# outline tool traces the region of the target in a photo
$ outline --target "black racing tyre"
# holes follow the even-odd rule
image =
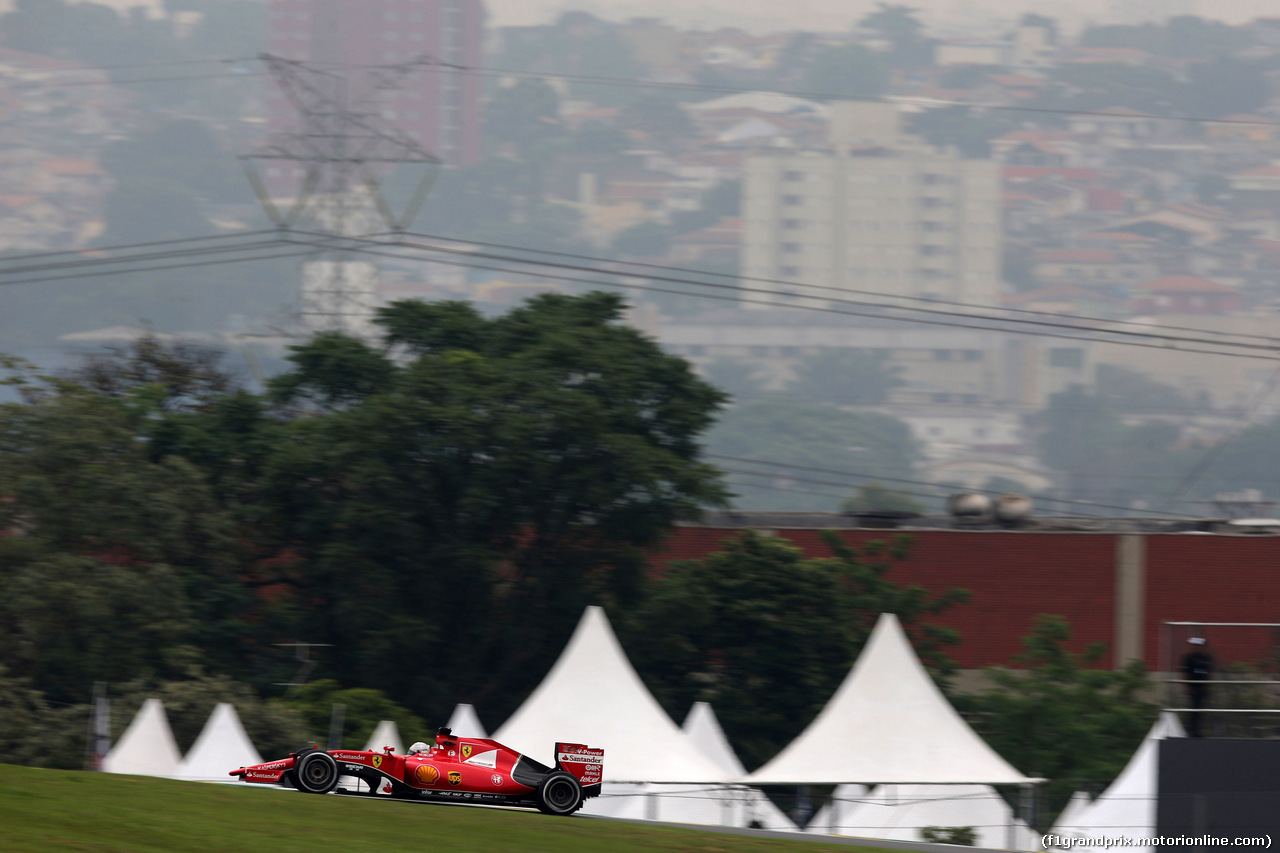
[[[581,785],[576,777],[566,771],[552,771],[539,784],[536,791],[537,808],[545,814],[566,816],[572,814],[582,807],[584,799]]]
[[[326,794],[336,787],[340,776],[337,762],[329,753],[321,751],[308,752],[299,758],[293,772],[293,783],[300,791],[316,794]]]

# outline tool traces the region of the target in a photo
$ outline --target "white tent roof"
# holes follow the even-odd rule
[[[838,786],[836,797],[847,797],[846,801],[836,800],[834,811],[829,804],[808,826],[810,832],[902,841],[922,841],[921,830],[926,827],[973,827],[976,837],[974,846],[991,849],[1039,850],[1039,836],[1023,822],[1014,818],[1012,810],[995,789],[987,785],[954,785],[881,785],[870,794],[856,790],[857,786]]]
[[[488,736],[473,705],[462,703],[456,706],[447,724],[455,736],[469,738],[487,738]]]
[[[1054,828],[1055,834],[1079,837],[1122,835],[1133,837],[1149,837],[1155,834],[1158,781],[1158,741],[1168,737],[1184,737],[1185,733],[1176,716],[1168,712],[1163,712],[1124,769],[1116,779],[1096,800],[1072,813],[1065,811]],[[1081,845],[1078,849],[1088,851],[1101,849]],[[1131,848],[1135,851],[1152,850],[1149,848]]]
[[[126,731],[103,760],[104,772],[171,778],[177,774],[181,756],[169,726],[161,701],[150,697],[145,701]]]
[[[1006,762],[965,723],[938,689],[914,653],[895,615],[882,614],[855,666],[817,718],[777,756],[746,779],[749,784],[946,783],[1014,784],[1032,781]]]
[[[723,732],[711,706],[705,702],[695,702],[686,718],[682,728],[685,733],[704,754],[710,758],[728,774],[735,778],[747,775],[746,771]]]
[[[1089,796],[1085,792],[1078,791],[1073,794],[1068,803],[1059,816],[1052,830],[1053,834],[1068,834],[1063,830],[1068,827],[1074,827],[1091,803]]]
[[[544,680],[494,735],[495,740],[535,758],[549,756],[557,741],[582,743],[605,750],[604,781],[698,783],[726,781],[731,777],[701,753],[668,716],[640,680],[610,628],[602,608],[588,606],[572,638]]]
[[[262,759],[245,732],[233,705],[219,702],[210,716],[201,733],[179,766],[177,776],[182,779],[202,781],[234,782],[227,774],[233,769],[262,763]]]
[[[384,720],[379,722],[365,746],[365,751],[381,751],[387,746],[392,746],[397,754],[403,755],[406,753],[402,739],[394,721]]]
[[[759,789],[742,787],[734,790],[721,790],[716,804],[719,809],[713,820],[684,819],[680,822],[712,823],[745,827],[755,824],[767,829],[797,831],[795,824]],[[685,733],[702,752],[732,777],[745,776],[745,770],[725,735],[711,706],[705,702],[695,702],[686,718],[682,728]],[[678,799],[691,800],[691,795],[674,794]],[[680,811],[668,807],[665,811]]]

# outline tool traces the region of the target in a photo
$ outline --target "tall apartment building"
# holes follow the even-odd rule
[[[829,149],[768,154],[747,158],[744,185],[743,274],[749,276],[898,296],[934,298],[990,306],[998,300],[1001,263],[1001,203],[999,166],[995,161],[966,159],[928,146],[901,133],[894,105],[844,102],[833,106]],[[751,295],[758,302],[785,304],[786,294],[775,296]],[[771,289],[800,293],[805,289],[774,285]]]
[[[368,78],[368,66],[403,63],[425,55],[447,65],[476,66],[481,64],[483,9],[481,0],[270,0],[267,40],[269,52],[290,59],[316,63],[333,63],[329,70],[349,75],[354,91]],[[451,164],[467,164],[480,158],[479,100],[480,77],[435,66],[413,72],[393,95],[383,96],[379,108],[383,116],[409,134],[426,149]],[[294,112],[283,94],[273,89],[268,99],[270,130],[285,130],[293,124]]]

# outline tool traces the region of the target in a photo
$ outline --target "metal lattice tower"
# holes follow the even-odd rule
[[[439,159],[398,128],[381,118],[381,92],[396,89],[406,76],[432,61],[424,57],[406,63],[369,68],[363,86],[353,86],[345,75],[268,54],[261,55],[274,79],[299,115],[298,129],[273,135],[263,147],[240,159],[263,209],[278,227],[318,232],[330,238],[328,247],[302,266],[301,313],[305,325],[315,328],[365,332],[376,304],[377,267],[341,247],[342,239],[383,230],[401,231],[408,226],[419,211],[434,180]],[[404,162],[423,165],[422,174],[405,209],[396,215],[384,197],[378,178]],[[259,170],[264,163],[281,163],[302,171],[301,182],[290,204],[283,208],[276,203]]]

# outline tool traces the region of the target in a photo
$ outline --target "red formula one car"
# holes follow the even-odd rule
[[[530,807],[555,815],[571,815],[589,798],[600,794],[604,751],[578,744],[557,743],[554,769],[489,739],[454,737],[448,728],[438,730],[434,747],[408,756],[396,755],[389,746],[381,752],[367,751],[304,749],[282,760],[237,769],[228,774],[248,782],[289,786],[308,793],[323,794],[331,792],[354,795]],[[339,784],[342,777],[354,777],[365,784],[353,790]]]

